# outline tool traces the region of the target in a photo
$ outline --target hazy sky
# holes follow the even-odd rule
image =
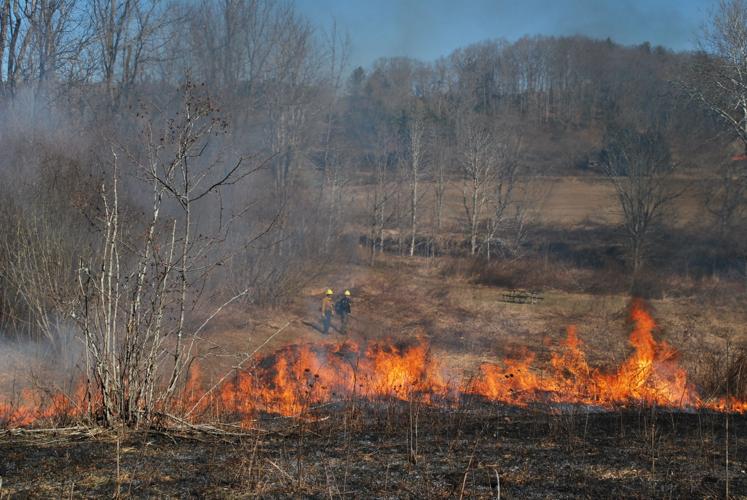
[[[317,25],[329,27],[333,18],[337,20],[338,28],[349,32],[352,44],[351,65],[369,66],[378,57],[407,56],[425,60],[432,60],[474,42],[501,37],[513,41],[524,35],[568,35],[581,34],[597,38],[610,38],[622,44],[637,44],[645,41],[678,50],[692,49],[695,34],[714,3],[710,0],[295,0],[298,8]]]

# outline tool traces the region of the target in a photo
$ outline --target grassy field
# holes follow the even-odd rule
[[[747,448],[744,444],[746,417],[701,411],[664,409],[646,405],[604,410],[584,405],[515,407],[467,398],[454,407],[433,406],[420,399],[361,400],[353,398],[307,409],[296,416],[258,415],[250,426],[222,427],[220,433],[163,422],[150,430],[118,432],[84,428],[42,433],[7,431],[0,438],[0,497],[194,496],[215,498],[262,495],[271,497],[496,498],[500,484],[501,498],[598,498],[602,497],[723,498],[728,484],[731,497],[747,498]],[[489,266],[469,259],[381,256],[369,266],[363,249],[356,249],[348,263],[326,266],[291,303],[275,307],[231,307],[202,334],[196,350],[204,387],[212,386],[245,359],[270,354],[288,345],[345,342],[427,342],[430,356],[467,381],[481,365],[532,354],[538,367],[546,366],[562,348],[567,328],[575,325],[590,367],[611,371],[631,354],[628,292],[591,291],[574,283],[626,278],[553,261],[497,262]],[[726,373],[747,346],[747,320],[741,283],[694,279],[685,293],[661,294],[645,302],[658,325],[653,334],[676,348],[679,363],[701,395],[723,394]],[[586,225],[612,228],[617,220],[611,188],[598,179],[553,178],[535,217],[543,224],[563,230]],[[319,314],[320,298],[326,288],[353,291],[353,318],[346,336],[333,327],[331,336],[322,338]],[[34,366],[34,384],[56,372],[38,361],[42,354],[26,346],[4,351],[16,363],[0,382],[6,393],[28,382],[28,366]],[[503,296],[512,286],[500,283],[501,273],[520,278],[532,275],[543,300],[535,304],[507,303]],[[448,211],[449,223],[457,225],[460,215],[459,187],[451,184]],[[692,219],[696,204],[683,198],[677,208],[682,220]]]
[[[561,228],[589,225],[616,225],[622,220],[614,188],[609,180],[600,175],[561,176],[539,176],[530,181],[523,179],[517,183],[516,197],[529,206],[531,219],[538,224]],[[671,213],[675,224],[679,226],[707,226],[708,219],[702,207],[703,197],[701,191],[704,183],[712,180],[683,175],[674,179],[673,188],[683,194],[673,203]],[[463,205],[464,185],[461,180],[449,180],[445,186],[443,222],[446,227],[461,228],[465,220],[465,210]],[[434,189],[431,183],[424,181],[421,187],[423,194],[421,200],[421,221],[426,224],[432,222]],[[367,197],[370,193],[370,186],[352,187],[353,205],[360,208],[355,215],[361,220],[367,220],[369,215],[365,210]]]
[[[625,294],[585,294],[546,289],[541,292],[544,300],[536,304],[516,304],[503,301],[505,288],[475,284],[469,275],[444,275],[444,268],[425,258],[390,258],[374,266],[350,265],[337,270],[318,286],[310,287],[290,305],[274,309],[233,311],[211,327],[201,348],[208,377],[215,379],[230,371],[237,358],[260,349],[258,353],[271,353],[285,345],[353,340],[358,343],[384,339],[412,341],[422,339],[428,343],[435,357],[468,378],[482,362],[497,362],[529,352],[536,354],[537,364],[547,363],[553,354],[561,349],[567,327],[575,325],[590,364],[601,369],[615,368],[630,354],[632,349],[629,341],[630,325],[627,318],[631,298]],[[681,364],[694,384],[710,390],[718,383],[712,379],[722,373],[728,343],[732,358],[747,341],[747,315],[738,300],[703,303],[700,297],[680,297],[647,301],[648,306],[657,322],[656,341],[664,340],[678,350]],[[338,290],[349,288],[353,291],[353,318],[347,335],[342,335],[333,327],[330,338],[320,334],[319,305],[322,293],[328,286]]]

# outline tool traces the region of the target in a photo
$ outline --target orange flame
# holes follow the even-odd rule
[[[562,351],[552,355],[549,369],[541,375],[531,368],[532,356],[520,361],[503,362],[506,368],[502,370],[498,365],[486,364],[481,365],[482,376],[472,385],[471,392],[496,400],[517,404],[532,402],[580,403],[607,406],[634,403],[654,404],[671,407],[691,407],[697,400],[695,389],[687,381],[686,372],[677,364],[677,352],[665,342],[656,342],[652,334],[656,327],[654,320],[645,310],[641,301],[634,301],[630,314],[634,327],[630,335],[630,342],[635,350],[630,356],[614,373],[604,373],[589,366],[574,326],[569,327]]]
[[[747,412],[747,403],[734,398],[704,401],[687,378],[687,374],[679,364],[677,351],[665,341],[655,341],[656,323],[640,301],[633,301],[629,315],[633,326],[629,340],[634,352],[615,370],[605,371],[590,366],[574,326],[568,327],[566,337],[545,366],[535,366],[536,354],[528,353],[520,359],[507,359],[500,363],[482,363],[475,378],[465,382],[452,382],[464,378],[455,370],[444,366],[433,357],[426,342],[402,343],[387,341],[374,342],[361,346],[354,343],[289,345],[272,354],[256,359],[251,367],[235,371],[233,378],[224,382],[213,392],[206,394],[200,367],[196,362],[189,370],[184,389],[174,406],[176,410],[195,419],[236,418],[246,423],[260,413],[299,415],[312,406],[357,398],[375,400],[385,398],[407,400],[414,398],[428,404],[453,404],[468,396],[520,406],[537,403],[593,405],[602,408],[639,404],[654,405],[676,408],[703,408],[716,411]],[[85,390],[81,387],[72,397],[56,393],[43,404],[44,399],[38,391],[24,390],[14,403],[0,401],[0,426],[13,427],[34,425],[38,421],[82,416],[85,405]]]
[[[46,398],[44,393],[30,389],[23,389],[15,401],[0,399],[0,427],[14,428],[31,426],[38,421],[57,421],[79,417],[85,412],[85,385],[79,384],[74,393],[69,396],[59,391]]]
[[[212,402],[203,403],[202,409],[216,405],[220,406],[222,413],[233,413],[243,416],[250,416],[259,411],[287,415],[298,414],[308,407],[357,395],[371,399],[386,397],[395,397],[405,399],[415,392],[423,395],[429,400],[432,395],[445,395],[449,388],[441,376],[439,367],[429,355],[428,345],[422,342],[411,345],[383,343],[373,343],[363,348],[351,342],[341,344],[305,345],[288,346],[271,355],[259,360],[251,370],[237,371],[233,380],[224,384]]]

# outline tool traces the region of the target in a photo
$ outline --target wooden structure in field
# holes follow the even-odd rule
[[[532,304],[536,304],[540,302],[544,299],[540,291],[535,290],[515,289],[504,291],[503,296],[503,301],[509,303]]]

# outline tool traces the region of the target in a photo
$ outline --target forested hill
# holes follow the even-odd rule
[[[457,50],[448,57],[434,62],[424,62],[407,59],[381,59],[371,69],[356,68],[348,80],[344,110],[341,118],[351,147],[361,149],[375,142],[376,132],[403,125],[413,113],[424,113],[430,116],[445,140],[453,139],[458,123],[472,113],[482,115],[504,128],[520,132],[526,139],[523,160],[535,167],[537,173],[574,174],[598,153],[606,130],[613,124],[661,130],[686,162],[693,166],[693,153],[721,153],[722,142],[717,145],[712,142],[719,129],[712,116],[690,98],[685,89],[692,77],[692,54],[676,53],[646,44],[634,47],[621,46],[608,39],[533,37],[510,43],[500,40],[488,41]],[[451,149],[449,142],[438,141],[441,146]]]

